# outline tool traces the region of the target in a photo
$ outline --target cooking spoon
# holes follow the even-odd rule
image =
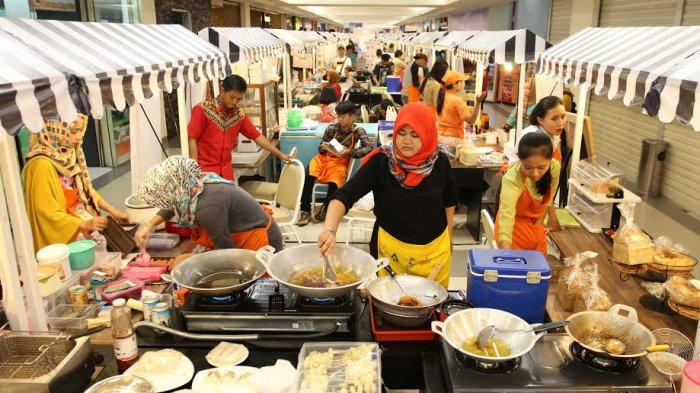
[[[323,259],[323,277],[328,280],[332,282],[336,282],[337,280],[337,276],[335,272],[328,256],[324,254]]]
[[[480,331],[477,336],[477,346],[480,348],[485,348],[488,342],[497,334],[504,333],[504,334],[525,333],[531,333],[529,332],[537,333],[554,329],[563,327],[569,324],[569,321],[559,321],[540,325],[529,329],[503,329],[497,328],[493,325],[489,325]]]
[[[609,353],[613,355],[621,355],[625,353],[626,349],[626,344],[621,341],[617,339],[610,339],[606,341],[605,350]],[[670,349],[670,345],[666,344],[661,344],[648,347],[644,350],[647,352],[657,352],[666,351]]]

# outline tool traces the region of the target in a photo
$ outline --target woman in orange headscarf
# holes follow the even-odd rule
[[[457,193],[448,158],[437,148],[437,130],[429,108],[420,102],[406,104],[399,112],[395,125],[393,143],[376,149],[364,158],[359,172],[334,194],[328,208],[323,231],[319,236],[319,246],[322,254],[330,254],[335,244],[335,233],[341,219],[357,200],[372,190],[375,201],[374,213],[377,218],[378,234],[377,244],[379,256],[389,258],[390,265],[398,274],[407,273],[431,278],[446,287],[449,282],[451,247],[451,229],[457,197]]]

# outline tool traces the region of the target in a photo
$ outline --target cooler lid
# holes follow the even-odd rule
[[[537,251],[521,250],[508,250],[479,248],[470,250],[469,255],[469,266],[471,271],[477,274],[482,274],[487,270],[491,271],[496,270],[500,275],[519,276],[526,277],[529,272],[537,272],[541,274],[542,278],[546,278],[551,275],[551,269],[543,254]]]

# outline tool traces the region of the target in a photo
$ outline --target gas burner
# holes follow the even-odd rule
[[[313,310],[334,308],[335,307],[341,307],[345,306],[350,302],[349,297],[345,296],[340,296],[338,297],[316,298],[310,298],[302,297],[298,298],[298,304],[301,309]]]
[[[243,292],[238,292],[233,294],[222,296],[205,296],[193,294],[195,307],[203,310],[220,311],[231,311],[236,309],[243,303],[246,298],[246,294]]]
[[[507,374],[516,370],[520,367],[521,362],[521,358],[519,357],[500,362],[486,362],[468,356],[454,349],[454,356],[457,362],[464,367],[477,372],[485,374]]]
[[[638,369],[640,365],[640,362],[638,358],[615,358],[603,355],[592,351],[575,342],[571,343],[570,350],[574,358],[589,367],[596,370],[614,374],[618,374]]]

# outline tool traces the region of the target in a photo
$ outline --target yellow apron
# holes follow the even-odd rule
[[[398,274],[411,274],[424,277],[435,275],[434,280],[446,288],[448,287],[450,275],[451,249],[449,230],[446,228],[442,234],[428,244],[424,245],[418,245],[401,242],[380,227],[378,234],[378,253],[380,258],[388,258],[391,268]],[[382,270],[377,273],[381,276],[387,275],[386,271]],[[434,270],[438,270],[436,276]]]

